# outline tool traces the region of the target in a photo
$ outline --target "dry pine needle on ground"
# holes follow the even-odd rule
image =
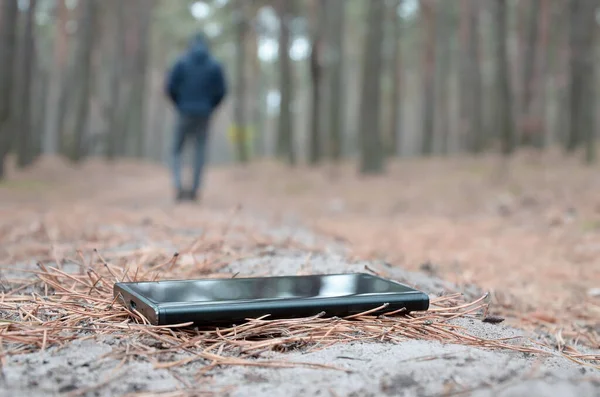
[[[152,326],[139,312],[129,310],[113,298],[113,286],[115,281],[139,281],[156,279],[161,271],[161,278],[171,279],[185,277],[190,270],[178,264],[177,257],[163,257],[161,264],[150,266],[116,266],[97,254],[98,260],[76,273],[69,273],[56,267],[39,264],[35,291],[23,293],[33,282],[14,287],[0,295],[0,310],[4,315],[0,325],[0,337],[3,355],[21,353],[62,345],[72,340],[106,335],[121,336],[124,348],[111,354],[124,362],[135,356],[142,356],[153,362],[156,368],[171,368],[199,361],[206,363],[205,372],[218,365],[285,367],[304,366],[316,368],[340,369],[323,364],[291,362],[262,357],[273,351],[282,352],[299,349],[312,352],[338,343],[361,342],[377,342],[400,343],[408,338],[461,344],[493,349],[500,349],[545,355],[560,354],[583,365],[597,366],[600,356],[583,354],[563,344],[558,351],[523,338],[487,339],[469,334],[467,329],[453,323],[452,319],[469,317],[485,321],[482,315],[487,312],[487,295],[471,302],[464,302],[459,293],[432,299],[430,310],[406,315],[379,307],[364,313],[343,318],[328,318],[321,315],[298,319],[270,319],[266,316],[226,329],[201,329],[189,324],[176,324],[169,326]],[[185,355],[170,362],[164,358],[173,353]],[[231,277],[231,275],[214,273],[206,277]]]

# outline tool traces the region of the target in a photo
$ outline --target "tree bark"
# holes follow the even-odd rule
[[[345,65],[344,34],[346,14],[346,0],[324,0],[328,9],[327,14],[328,21],[331,29],[328,41],[327,51],[329,82],[329,131],[328,138],[329,155],[334,162],[338,162],[342,158],[342,154],[344,129],[344,111],[345,97],[344,93]]]
[[[497,66],[497,74],[496,79],[498,98],[496,109],[496,123],[498,130],[497,136],[501,137],[501,150],[503,155],[507,156],[513,153],[515,146],[515,141],[514,122],[512,108],[512,102],[510,66],[508,61],[507,40],[507,4],[506,0],[495,0],[495,6],[493,22],[494,34],[494,38],[496,42],[495,55],[495,62]]]
[[[30,165],[34,158],[34,145],[32,107],[32,98],[33,92],[32,88],[33,76],[35,68],[35,26],[34,19],[37,6],[37,0],[30,0],[28,9],[26,14],[25,23],[23,45],[20,65],[21,69],[19,87],[19,107],[18,126],[17,131],[18,135],[17,150],[17,165],[22,168]]]
[[[110,65],[108,81],[109,87],[108,102],[105,107],[106,121],[107,130],[105,135],[107,140],[106,148],[106,156],[108,160],[112,160],[116,157],[119,150],[119,136],[125,132],[119,129],[119,109],[121,105],[120,85],[121,81],[122,69],[122,55],[124,51],[125,40],[123,39],[125,31],[124,6],[122,0],[111,0],[109,16],[110,15],[109,34],[111,44]]]
[[[265,71],[262,63],[258,55],[258,33],[256,28],[250,30],[251,36],[249,45],[251,54],[250,58],[252,69],[252,76],[251,97],[255,99],[252,108],[252,125],[254,126],[253,147],[253,155],[257,157],[263,157],[268,153],[266,142],[267,131],[266,130],[267,125],[266,120],[266,92],[267,80]]]
[[[144,141],[146,137],[146,114],[147,76],[150,46],[149,45],[151,18],[154,6],[154,0],[138,0],[135,8],[137,19],[136,25],[137,29],[136,35],[136,49],[134,55],[134,76],[131,109],[129,124],[129,128],[134,139],[133,144],[133,153],[136,158],[144,158]]]
[[[16,60],[17,26],[16,22],[18,13],[18,7],[17,0],[3,0],[0,4],[0,59],[5,60],[0,63],[0,180],[5,177],[5,159],[12,146],[14,135],[11,120],[13,112],[13,104],[12,102],[14,86],[13,82],[14,58]]]
[[[383,28],[381,21],[383,20],[385,7],[382,1],[370,1],[369,5],[368,18],[368,29],[365,43],[364,60],[362,75],[362,81],[359,129],[361,138],[361,154],[360,173],[367,174],[383,173],[385,165],[385,155],[383,149],[380,125],[381,80]]]
[[[535,120],[534,126],[536,133],[533,140],[533,145],[538,148],[542,148],[547,141],[548,132],[546,127],[547,121],[546,113],[547,101],[548,65],[550,56],[549,39],[549,32],[551,16],[551,8],[550,0],[541,0],[540,7],[540,15],[538,39],[538,44],[539,49],[535,69],[534,94],[532,108],[532,116]]]
[[[453,3],[445,1],[436,3],[439,10],[439,19],[437,24],[436,41],[436,45],[437,49],[436,56],[439,60],[436,64],[436,83],[438,90],[439,97],[437,99],[438,117],[435,119],[439,121],[437,131],[440,141],[440,152],[447,155],[448,151],[450,132],[450,125],[449,94],[451,78],[451,70],[452,20],[452,11]]]
[[[391,24],[391,28],[392,51],[390,63],[392,86],[391,96],[390,100],[391,104],[391,108],[389,124],[389,131],[388,135],[389,141],[389,147],[388,154],[393,155],[400,155],[400,144],[402,132],[402,70],[400,49],[401,35],[401,20],[398,14],[398,10],[403,0],[394,0],[390,2]]]
[[[485,136],[483,127],[482,84],[482,78],[480,57],[479,6],[479,0],[461,0],[461,85],[460,89],[461,103],[460,113],[461,117],[461,128],[463,132],[463,141],[471,153],[479,153],[483,148],[485,141]]]
[[[557,2],[555,5],[553,27],[554,54],[553,59],[554,66],[553,71],[554,87],[556,94],[556,117],[554,121],[555,126],[554,135],[562,146],[566,148],[568,143],[569,113],[569,57],[569,19],[568,10],[570,6],[567,2]]]
[[[47,103],[43,99],[38,101],[34,101],[32,109],[33,141],[32,151],[34,159],[43,153],[44,135],[44,123],[46,118],[47,108]],[[49,78],[49,74],[38,62],[36,69],[37,69],[34,87],[34,98],[47,98],[48,94]],[[40,49],[35,49],[36,57],[39,57]]]
[[[469,62],[470,66],[469,70],[472,82],[470,101],[471,125],[470,129],[471,131],[470,144],[472,153],[478,153],[482,151],[485,145],[486,135],[483,126],[483,111],[482,76],[480,54],[480,43],[479,14],[480,4],[479,0],[470,0],[471,4],[469,18],[470,27],[469,48]]]
[[[595,19],[595,10],[596,2],[592,0],[572,0],[570,4],[570,110],[569,137],[567,150],[571,151],[575,149],[584,141],[586,142],[586,161],[593,161],[595,154],[594,135],[594,92],[595,86],[594,81],[594,58],[595,52],[593,46],[596,26]]]
[[[74,162],[79,162],[84,155],[85,148],[83,146],[84,138],[88,124],[91,73],[91,61],[92,55],[96,0],[82,0],[81,6],[79,10],[78,24],[81,28],[80,36],[78,38],[75,60],[75,71],[73,79],[75,92],[74,99],[74,119],[68,135],[72,140],[70,147],[69,156],[70,160]]]
[[[291,60],[289,54],[291,42],[290,35],[290,24],[293,14],[293,8],[292,1],[288,0],[279,0],[278,7],[280,23],[279,50],[280,94],[280,110],[278,128],[278,136],[277,153],[281,158],[285,158],[290,165],[295,165],[296,161],[296,157],[294,147],[294,136],[292,115],[293,85],[293,77]]]
[[[309,128],[309,164],[316,165],[320,162],[322,153],[321,148],[321,112],[322,58],[323,30],[325,23],[324,0],[313,0],[311,3],[311,34],[312,38],[310,60],[311,90],[311,108]]]
[[[436,47],[435,32],[436,28],[435,13],[434,7],[430,0],[420,0],[424,33],[423,40],[424,51],[423,58],[423,94],[422,117],[422,154],[427,156],[433,153],[434,130],[435,126],[434,120],[435,114],[435,51]]]
[[[50,155],[55,155],[59,153],[60,149],[60,128],[59,124],[61,108],[60,103],[63,95],[62,91],[64,83],[65,72],[68,65],[68,44],[67,25],[69,17],[69,13],[64,0],[57,0],[56,5],[58,17],[56,23],[54,35],[54,39],[53,60],[46,104],[47,110],[44,125],[44,131],[43,152]]]
[[[533,82],[534,76],[536,55],[538,51],[537,44],[538,27],[540,6],[540,0],[529,0],[527,3],[528,6],[526,38],[524,45],[523,74],[524,72],[523,80],[524,88],[522,106],[525,115],[528,114],[534,94],[534,86]]]
[[[237,159],[241,164],[248,163],[249,157],[247,147],[247,128],[246,105],[247,85],[245,69],[246,65],[247,18],[246,5],[248,0],[237,0],[234,5],[235,46],[235,69],[236,81],[234,103],[234,137]]]
[[[530,0],[527,4],[527,21],[526,38],[524,43],[523,58],[523,98],[521,102],[521,107],[522,111],[519,117],[519,132],[521,145],[532,145],[535,139],[534,134],[538,133],[532,127],[533,118],[532,109],[532,104],[536,90],[536,85],[538,77],[536,74],[536,63],[539,51],[538,34],[540,7],[540,0]]]

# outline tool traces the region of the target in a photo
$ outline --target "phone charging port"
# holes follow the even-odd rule
[[[135,302],[132,299],[130,302],[130,306],[131,310],[136,310],[136,306],[137,306]]]

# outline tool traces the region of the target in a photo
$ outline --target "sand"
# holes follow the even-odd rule
[[[208,363],[199,360],[175,369],[156,369],[145,358],[133,357],[126,363],[110,356],[112,349],[125,342],[112,337],[91,337],[86,340],[79,340],[61,347],[53,347],[34,353],[7,357],[0,378],[0,396],[21,396],[75,395],[106,396],[161,393],[180,391],[176,395],[260,396],[430,396],[447,395],[500,396],[600,396],[600,371],[574,363],[558,355],[545,356],[415,340],[407,340],[397,344],[373,342],[343,343],[308,353],[302,347],[287,353],[268,353],[267,357],[299,362],[310,362],[336,366],[339,370],[296,368],[279,369],[251,367],[230,367],[216,368],[206,373],[200,372]],[[365,271],[365,266],[379,270],[435,296],[456,290],[454,285],[421,273],[407,272],[381,264],[349,261],[337,246],[330,253],[313,255],[297,250],[266,249],[261,256],[232,263],[222,272],[238,272],[242,275],[265,274],[279,275],[305,273],[325,273]],[[527,334],[523,331],[500,324],[488,324],[475,318],[454,320],[474,334],[490,338],[523,336],[535,339],[544,336]],[[475,297],[482,292],[474,287],[464,293]],[[187,357],[183,354],[173,354],[170,360]]]

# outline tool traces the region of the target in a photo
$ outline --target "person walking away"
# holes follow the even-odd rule
[[[212,55],[205,40],[202,35],[196,35],[191,41],[188,49],[177,60],[169,71],[166,82],[166,91],[177,112],[177,118],[172,151],[172,172],[177,202],[187,198],[195,201],[202,186],[202,178],[206,158],[207,144],[211,117],[226,96],[227,90],[223,67]],[[182,155],[185,144],[188,140],[192,140],[194,145],[193,176],[193,182],[191,190],[184,189],[182,185],[181,167]]]

